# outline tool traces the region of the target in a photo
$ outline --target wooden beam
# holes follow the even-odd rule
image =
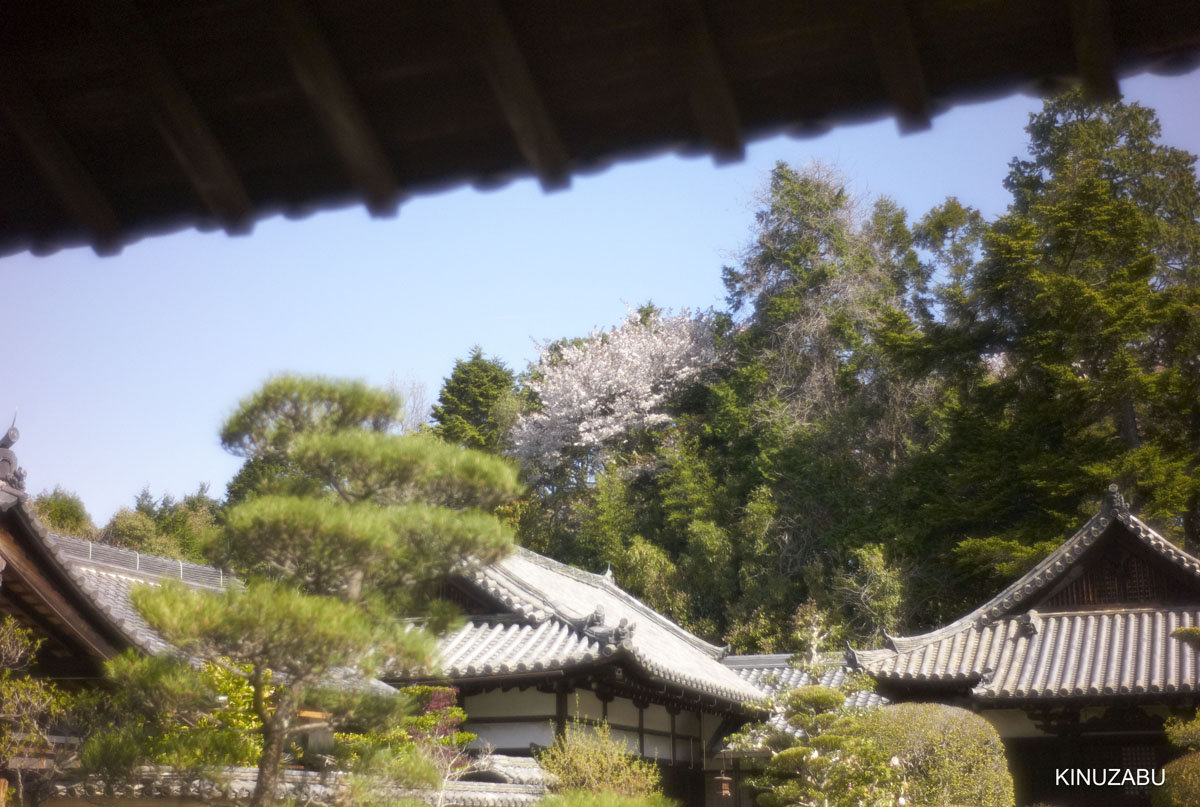
[[[396,211],[400,199],[399,184],[390,162],[338,60],[327,43],[318,22],[302,0],[276,0],[275,7],[282,37],[294,74],[352,182],[366,196],[367,206],[373,215],[393,215]]]
[[[151,104],[156,124],[198,197],[230,234],[248,232],[252,227],[252,201],[232,163],[213,133],[177,74],[163,54],[152,31],[138,10],[127,0],[95,0],[87,4],[95,25],[127,61],[140,91]]]
[[[69,214],[90,233],[94,250],[102,256],[120,252],[118,237],[120,222],[107,197],[86,170],[38,100],[36,95],[12,64],[6,62],[0,66],[0,107],[14,132],[24,145],[45,179]]]
[[[1109,102],[1119,100],[1120,92],[1116,76],[1116,50],[1111,10],[1108,0],[1068,0],[1070,12],[1077,67],[1085,95],[1093,102]]]
[[[664,17],[668,53],[687,89],[691,109],[702,135],[712,148],[714,159],[718,164],[741,160],[744,156],[740,116],[727,76],[720,59],[706,14],[700,0],[668,0],[662,6]]]
[[[567,150],[560,137],[530,69],[498,0],[454,0],[454,8],[468,48],[476,55],[513,134],[520,151],[537,175],[544,190],[553,190],[567,187],[570,182]]]
[[[884,88],[896,112],[899,129],[905,133],[929,129],[931,125],[926,82],[909,14],[903,0],[869,0],[864,7],[873,50]]]
[[[6,573],[10,574],[22,583],[29,593],[30,605],[35,608],[40,605],[63,625],[63,632],[80,642],[95,658],[106,659],[114,657],[118,652],[113,645],[84,620],[82,615],[44,574],[37,564],[18,543],[15,537],[4,528],[0,528],[0,553],[7,562]]]

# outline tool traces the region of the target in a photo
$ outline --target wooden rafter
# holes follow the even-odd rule
[[[1075,54],[1078,71],[1086,97],[1095,102],[1106,102],[1119,100],[1120,94],[1116,73],[1116,49],[1111,10],[1108,0],[1069,0]]]
[[[869,0],[864,7],[872,45],[884,88],[896,112],[899,128],[903,133],[929,129],[931,124],[926,80],[910,18],[904,0]]]
[[[0,110],[37,165],[45,179],[68,212],[91,233],[94,251],[101,255],[115,254],[121,250],[117,238],[120,222],[107,197],[87,171],[24,80],[12,64],[0,64]]]
[[[391,164],[338,60],[327,43],[320,26],[302,0],[276,0],[275,7],[284,45],[297,80],[352,182],[366,197],[368,209],[375,215],[393,215],[399,202],[399,183]]]
[[[0,553],[7,562],[6,574],[22,582],[31,607],[63,626],[64,632],[73,637],[98,658],[110,658],[116,655],[117,649],[94,629],[60,591],[43,573],[36,562],[25,551],[10,532],[0,526]]]
[[[523,156],[533,167],[544,190],[550,190],[567,187],[570,181],[568,154],[504,12],[497,0],[454,0],[454,7],[468,47],[474,52],[479,60]]]
[[[668,51],[682,80],[686,85],[690,105],[700,131],[713,150],[714,160],[719,163],[737,161],[744,157],[740,117],[727,75],[722,65],[705,11],[699,0],[669,0],[663,6]]]
[[[137,9],[127,0],[97,0],[88,4],[95,25],[126,59],[139,88],[152,107],[157,126],[201,201],[230,233],[245,232],[252,227],[252,201],[232,163],[175,71],[164,56],[151,29]]]

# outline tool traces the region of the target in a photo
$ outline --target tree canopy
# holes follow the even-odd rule
[[[489,512],[520,492],[514,467],[501,458],[446,444],[431,436],[394,433],[401,416],[400,400],[391,392],[332,378],[276,377],[241,403],[222,429],[222,442],[237,456],[287,467],[287,474],[267,474],[221,517],[220,529],[210,533],[209,556],[234,567],[246,583],[217,594],[168,585],[134,590],[134,602],[142,616],[187,657],[203,661],[245,681],[251,691],[251,711],[261,742],[258,782],[251,803],[256,807],[273,801],[284,751],[295,736],[325,726],[379,730],[403,711],[404,696],[376,692],[366,683],[387,664],[409,670],[430,664],[431,634],[396,616],[427,616],[426,626],[436,627],[449,614],[430,599],[433,584],[464,562],[490,562],[508,550],[513,536]],[[179,666],[158,672],[158,659],[145,659],[113,671],[126,680],[139,676],[159,687],[184,674]],[[307,704],[328,715],[323,721],[300,720],[300,709]]]
[[[534,494],[513,512],[522,543],[597,572],[610,566],[623,586],[695,631],[749,653],[795,649],[796,610],[809,601],[833,620],[829,635],[866,643],[945,622],[1029,567],[1094,511],[1108,483],[1119,483],[1139,513],[1174,540],[1200,547],[1200,189],[1193,155],[1163,144],[1154,111],[1134,104],[1091,105],[1073,91],[1047,102],[1030,120],[1028,154],[1013,160],[1005,183],[1013,198],[1008,210],[990,222],[966,202],[951,198],[915,219],[888,198],[860,199],[830,167],[777,165],[763,190],[751,237],[737,262],[723,269],[728,308],[705,320],[713,345],[682,338],[685,372],[671,372],[669,385],[652,380],[663,359],[650,361],[645,380],[626,338],[644,337],[638,317],[582,340],[552,342],[524,381],[536,401],[510,437]]]

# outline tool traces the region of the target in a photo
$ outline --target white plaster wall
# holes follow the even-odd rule
[[[657,704],[650,704],[645,710],[645,720],[644,727],[647,729],[663,731],[670,731],[671,725],[671,717],[664,706]]]
[[[670,738],[653,735],[645,735],[645,757],[667,763],[671,762],[671,747]]]
[[[463,705],[469,720],[473,717],[546,716],[552,717],[556,711],[555,694],[528,688],[523,690],[512,689],[507,691],[495,690],[476,695],[471,695],[464,698]]]
[[[1000,709],[998,710],[984,710],[979,713],[992,724],[1002,739],[1028,738],[1043,737],[1048,736],[1037,727],[1024,711],[1016,709]]]
[[[622,698],[615,698],[608,706],[608,719],[610,724],[623,725],[635,727],[638,725],[638,709],[630,700]]]
[[[578,690],[567,695],[567,708],[569,716],[595,720],[601,720],[604,715],[603,704],[591,690]]]
[[[554,740],[554,730],[551,722],[512,723],[491,723],[472,725],[468,720],[465,729],[476,734],[478,739],[470,747],[477,748],[487,745],[497,748],[523,749],[531,743],[542,745],[551,745]]]

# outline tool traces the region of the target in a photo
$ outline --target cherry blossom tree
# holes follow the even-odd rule
[[[713,319],[709,313],[692,314],[686,309],[673,316],[649,306],[630,313],[620,325],[607,331],[598,329],[577,343],[550,342],[541,346],[539,360],[528,386],[540,400],[540,409],[523,415],[513,431],[513,453],[531,473],[555,471],[568,462],[579,463],[586,474],[602,466],[609,452],[618,447],[632,434],[668,424],[672,416],[666,411],[669,400],[695,382],[716,360]]]

